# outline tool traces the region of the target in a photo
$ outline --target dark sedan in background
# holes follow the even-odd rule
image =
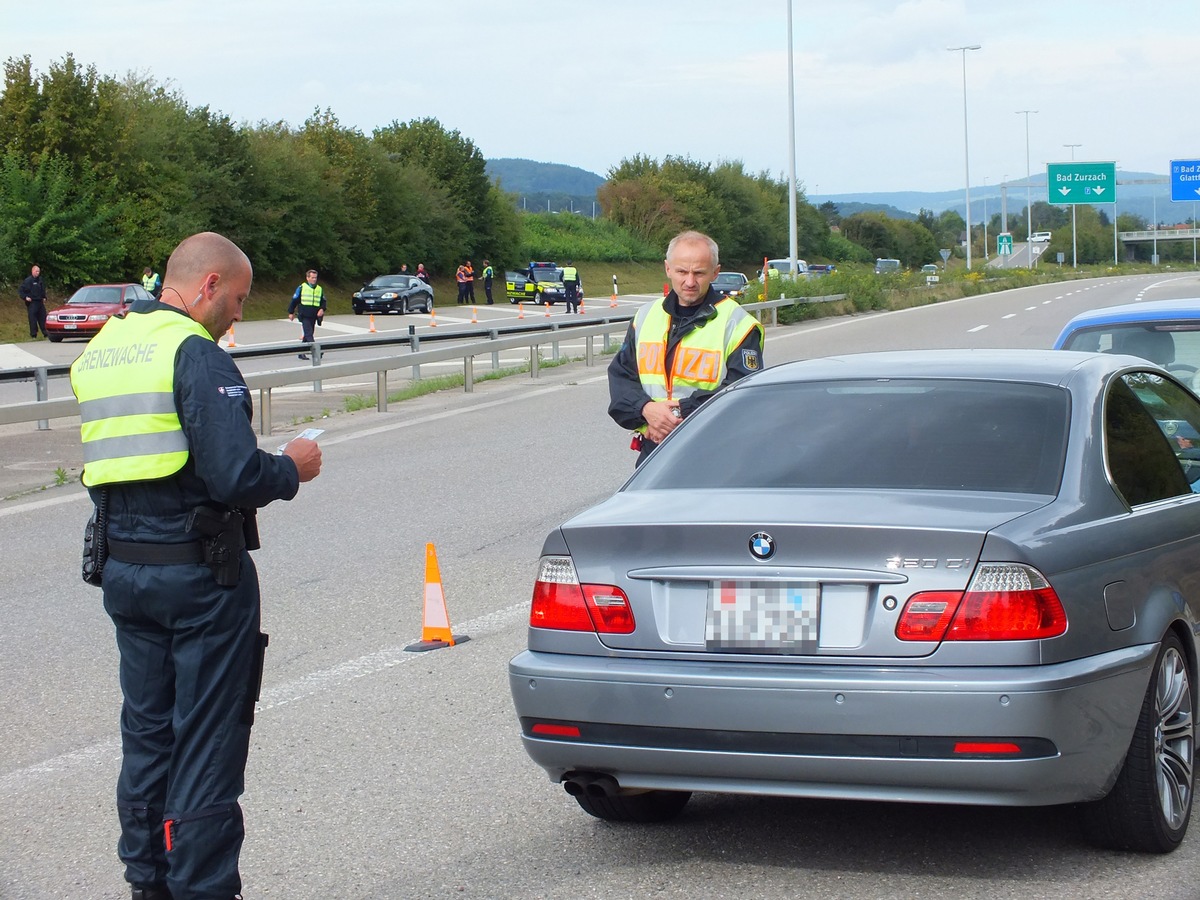
[[[741,297],[744,293],[749,280],[745,274],[738,272],[724,271],[717,274],[710,286],[722,296],[730,296],[736,298]]]
[[[89,338],[96,335],[110,317],[121,312],[136,300],[148,300],[153,299],[139,283],[87,285],[78,289],[64,305],[49,311],[46,318],[46,332],[50,341],[59,342],[66,338]]]
[[[1200,427],[1200,401],[1164,370],[1133,356],[1044,351],[981,350],[877,353],[808,360],[766,369],[717,394],[667,438],[614,496],[564,523],[545,540],[533,592],[527,649],[509,662],[510,685],[526,751],[588,814],[615,821],[659,821],[680,814],[693,790],[863,800],[1026,806],[1077,803],[1085,836],[1102,847],[1169,852],[1183,840],[1192,810],[1197,656],[1200,631],[1200,461],[1184,436]]]
[[[352,295],[352,306],[355,314],[397,312],[403,314],[412,311],[431,313],[434,307],[433,287],[416,277],[405,274],[377,276]]]

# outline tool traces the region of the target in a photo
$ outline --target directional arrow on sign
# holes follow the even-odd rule
[[[1059,191],[1064,197],[1071,193],[1071,188],[1065,186],[1061,188],[1060,187]]]
[[[1092,187],[1092,193],[1098,195],[1103,194],[1106,188],[1100,187]]]

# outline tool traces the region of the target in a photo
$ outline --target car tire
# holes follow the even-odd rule
[[[425,314],[432,314],[434,307],[432,296],[427,297],[424,309]]]
[[[1179,637],[1172,631],[1162,641],[1130,746],[1114,787],[1105,798],[1081,807],[1083,831],[1089,842],[1104,848],[1159,853],[1172,852],[1184,839],[1192,809],[1195,748],[1195,680]]]
[[[61,342],[64,338],[60,335],[52,334],[47,334],[48,340],[53,343],[57,343]]]
[[[354,314],[359,316],[363,315],[364,311],[362,308],[355,307],[353,310]]]
[[[401,306],[399,312],[403,315],[407,315],[409,312],[409,308],[407,299],[405,299],[401,302]]]
[[[636,823],[652,823],[668,821],[679,815],[691,797],[691,792],[652,790],[642,792],[616,795],[611,797],[583,794],[575,797],[580,807],[590,815],[606,821]]]

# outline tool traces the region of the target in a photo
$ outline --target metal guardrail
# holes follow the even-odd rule
[[[248,374],[244,379],[250,389],[259,391],[258,413],[260,434],[270,433],[272,388],[313,381],[315,392],[321,392],[321,381],[376,372],[377,410],[387,411],[387,372],[411,367],[414,379],[420,379],[420,365],[463,359],[464,392],[474,391],[474,362],[477,356],[491,354],[493,370],[498,369],[500,351],[528,348],[530,356],[530,376],[538,378],[541,345],[551,344],[554,348],[554,359],[558,359],[558,343],[565,339],[584,337],[586,365],[594,365],[594,337],[604,336],[606,350],[613,331],[625,331],[633,315],[606,317],[598,322],[540,324],[453,330],[416,336],[412,325],[408,337],[344,338],[310,343],[292,342],[229,349],[233,357],[258,357],[309,351],[313,365]],[[76,398],[48,399],[48,377],[69,375],[69,365],[10,370],[0,374],[6,380],[35,380],[39,399],[0,406],[0,425],[36,421],[40,430],[49,429],[49,419],[79,415]],[[323,364],[322,353],[331,349],[358,349],[406,343],[411,351],[407,354]],[[778,325],[778,308],[805,303],[845,299],[843,294],[809,298],[790,298],[743,305],[746,310],[761,314],[770,311],[770,325]],[[419,350],[420,343],[468,338],[486,336],[484,341],[429,350]]]

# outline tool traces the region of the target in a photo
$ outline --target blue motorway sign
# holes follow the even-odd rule
[[[1171,201],[1200,201],[1200,160],[1172,160],[1170,165]]]

